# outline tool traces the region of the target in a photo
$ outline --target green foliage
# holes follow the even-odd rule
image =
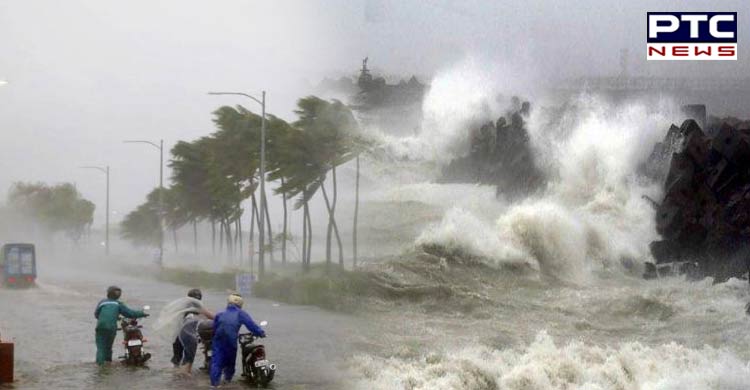
[[[190,142],[179,141],[172,150],[173,159],[171,161],[173,188],[175,192],[175,199],[187,219],[198,220],[210,216],[212,208],[212,199],[208,187],[209,178],[208,161],[209,157],[207,148],[200,147],[202,141]]]
[[[235,272],[230,272],[214,273],[196,270],[189,270],[177,268],[163,268],[157,275],[158,279],[164,281],[191,287],[195,287],[219,290],[235,290]]]
[[[222,106],[212,113],[217,130],[208,136],[190,142],[180,141],[171,150],[172,185],[164,194],[163,216],[168,227],[176,229],[187,223],[205,220],[218,223],[227,237],[231,237],[231,226],[243,215],[242,202],[254,195],[259,183],[261,129],[264,121],[261,116],[239,105],[234,107]],[[331,169],[350,160],[365,148],[357,122],[349,109],[339,101],[328,101],[312,96],[298,100],[298,120],[291,124],[270,114],[266,114],[266,169],[267,181],[284,183],[275,188],[275,193],[285,195],[287,199],[298,197],[297,208],[307,203],[317,192]],[[123,235],[139,245],[150,245],[158,241],[159,235],[153,229],[155,217],[153,205],[149,206],[148,202],[132,213],[126,221],[132,228],[123,223]],[[289,237],[286,232],[281,237]]]
[[[92,224],[95,205],[82,197],[73,184],[67,183],[51,186],[41,183],[24,183],[20,182],[14,184],[8,195],[8,206],[12,209],[42,226],[51,233],[64,232],[75,241],[79,240],[86,228]]]
[[[224,106],[214,111],[214,122],[219,130],[210,135],[191,142],[179,141],[172,150],[170,165],[173,171],[172,181],[183,216],[188,219],[235,219],[242,212],[238,209],[240,202],[252,195],[257,188],[260,159],[259,151],[262,120],[260,116],[241,106],[232,107]],[[360,148],[358,125],[352,113],[343,103],[334,100],[330,102],[311,96],[299,100],[297,114],[299,118],[293,125],[267,113],[267,173],[269,182],[285,178],[285,184],[276,188],[276,193],[286,193],[290,198],[304,193],[301,201],[305,201],[314,195],[328,170],[351,159]]]
[[[271,299],[291,304],[316,306],[330,310],[346,312],[353,312],[357,310],[359,299],[368,295],[372,284],[365,273],[354,271],[348,271],[337,267],[329,268],[321,265],[312,267],[309,271],[302,273],[295,272],[283,274],[269,274],[264,278],[256,282],[253,286],[253,295],[262,298]]]
[[[359,127],[351,111],[342,103],[336,100],[329,102],[313,96],[298,100],[298,108],[295,112],[298,116],[298,120],[292,124],[296,128],[287,131],[280,145],[274,151],[269,172],[269,179],[273,180],[285,177],[285,184],[276,188],[276,193],[285,193],[290,197],[302,195],[295,207],[299,208],[313,196],[324,180],[327,172],[335,166],[342,164],[355,157],[359,136]]]
[[[122,238],[128,240],[136,246],[158,246],[162,232],[159,219],[159,189],[154,189],[147,197],[147,201],[139,206],[133,211],[126,215],[121,224],[120,234]]]

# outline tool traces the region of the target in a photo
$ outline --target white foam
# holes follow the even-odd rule
[[[485,200],[482,207],[463,208],[446,213],[442,222],[431,227],[420,236],[418,244],[427,243],[460,246],[465,250],[495,259],[510,256],[515,261],[519,253],[529,262],[537,265],[544,275],[579,283],[587,281],[590,270],[619,265],[623,258],[643,262],[650,258],[648,243],[657,238],[651,205],[642,196],[657,197],[658,189],[654,184],[644,185],[637,175],[637,165],[646,158],[654,144],[667,131],[674,109],[668,102],[656,107],[637,102],[614,106],[592,96],[583,96],[556,121],[540,109],[528,122],[532,144],[537,160],[550,179],[547,188],[537,195],[508,207],[497,207],[499,201]],[[488,217],[497,221],[493,224],[487,224]],[[463,194],[456,194],[456,202]]]
[[[514,69],[511,65],[485,61],[480,58],[470,56],[438,72],[430,83],[430,87],[423,101],[423,120],[419,134],[402,137],[381,134],[379,138],[391,154],[399,158],[436,161],[445,163],[457,155],[462,155],[468,144],[466,134],[470,123],[496,120],[508,106],[507,96],[498,95],[498,87],[507,94],[516,94],[529,90],[532,83],[525,73]]]
[[[598,346],[579,341],[574,341],[558,346],[546,332],[540,332],[532,343],[525,347],[500,350],[478,345],[413,359],[397,357],[385,358],[358,355],[351,363],[351,367],[360,378],[356,388],[367,389],[436,389],[449,390],[453,389],[564,390],[597,390],[601,389],[660,390],[746,389],[750,368],[746,362],[727,350],[708,347],[693,349],[674,343],[650,346],[635,342],[627,342],[612,346]]]
[[[476,217],[471,213],[462,208],[455,207],[450,209],[439,224],[431,226],[416,239],[416,245],[438,244],[447,248],[460,250],[471,254],[493,260],[498,263],[517,262],[524,262],[524,254],[509,243],[502,240],[495,232],[491,224]]]

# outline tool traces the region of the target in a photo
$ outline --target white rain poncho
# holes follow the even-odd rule
[[[168,303],[161,311],[154,327],[155,330],[170,340],[176,339],[183,324],[186,314],[191,313],[196,313],[205,310],[203,303],[199,300],[189,297],[183,297]]]

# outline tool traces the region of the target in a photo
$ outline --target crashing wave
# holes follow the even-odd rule
[[[699,349],[693,349],[674,343],[651,346],[635,342],[626,342],[614,347],[593,345],[580,341],[572,341],[565,345],[557,345],[546,332],[540,332],[532,343],[523,348],[499,349],[477,345],[443,353],[433,353],[415,358],[394,357],[382,358],[365,355],[356,356],[349,366],[361,379],[356,383],[356,388],[377,390],[396,389],[425,390],[430,389],[455,390],[493,390],[497,389],[518,390],[564,390],[621,389],[625,390],[746,389],[750,368],[747,363],[728,351],[707,346]]]
[[[654,196],[660,190],[649,182],[638,179],[638,168],[649,152],[643,146],[660,137],[676,110],[668,101],[654,107],[638,102],[614,105],[592,96],[583,96],[558,111],[536,110],[528,121],[531,143],[541,167],[549,179],[546,190],[542,193],[508,205],[499,210],[495,206],[467,209],[459,205],[448,210],[441,221],[427,228],[416,241],[417,246],[427,244],[460,249],[464,252],[490,259],[495,263],[528,263],[538,270],[541,276],[573,283],[586,283],[593,271],[612,268],[639,274],[642,264],[650,259],[648,243],[656,237],[652,208],[642,195]]]

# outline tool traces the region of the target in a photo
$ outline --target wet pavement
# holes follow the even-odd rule
[[[142,277],[126,276],[103,267],[80,262],[57,267],[41,266],[38,288],[23,290],[0,290],[0,331],[3,339],[12,339],[15,343],[16,382],[12,385],[1,385],[0,389],[202,389],[209,388],[208,375],[196,368],[192,376],[182,375],[171,366],[171,341],[151,329],[162,306],[171,300],[184,296],[189,288],[159,281],[147,276]],[[347,388],[342,367],[349,355],[351,337],[363,329],[363,321],[354,317],[327,312],[316,308],[285,305],[266,300],[247,298],[245,307],[257,322],[268,320],[267,338],[263,340],[270,360],[278,365],[277,374],[270,387],[276,389],[324,389]],[[95,354],[93,309],[111,283],[123,288],[123,302],[134,309],[150,304],[152,317],[141,320],[148,343],[146,348],[153,356],[147,368],[127,368],[117,363],[101,369],[93,363]],[[204,290],[204,302],[211,311],[223,310],[226,295],[224,291]],[[241,369],[238,363],[235,383],[223,387],[227,389],[248,388],[247,384],[238,382]],[[121,336],[120,332],[113,348],[115,358],[122,353]],[[202,355],[196,358],[196,367],[202,365]]]

